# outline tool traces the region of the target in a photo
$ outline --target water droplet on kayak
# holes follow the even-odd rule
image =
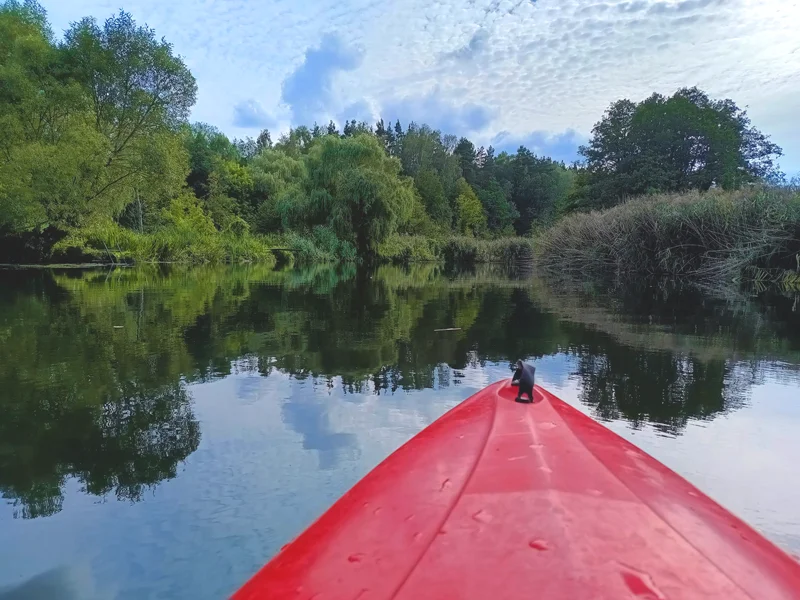
[[[698,497],[698,494],[692,491],[689,491],[688,494],[693,497]]]
[[[589,492],[588,493],[593,496],[602,496],[603,494],[603,492],[599,490],[595,489],[591,489],[587,491]]]
[[[359,553],[348,556],[348,561],[351,563],[359,563],[363,560],[364,556],[363,554]]]
[[[364,509],[365,508],[369,507],[369,502],[364,502],[363,505]]]
[[[458,439],[463,439],[464,437],[464,435],[462,434],[458,436]]]
[[[529,541],[529,546],[533,549],[541,551],[545,551],[549,549],[549,547],[546,541],[539,539]]]
[[[537,443],[533,444],[530,444],[529,446],[530,448],[535,450],[543,448],[543,444]]]
[[[543,422],[539,424],[539,428],[545,430],[550,430],[555,428],[556,426],[557,425],[551,422]]]
[[[414,517],[415,515],[413,514],[409,514],[405,519],[406,522],[411,521]]]
[[[422,537],[422,533],[420,532],[416,532],[415,534],[414,532],[413,538],[415,541],[421,538]]]
[[[624,581],[627,586],[634,595],[645,600],[667,600],[664,595],[655,585],[651,577],[646,573],[638,571],[624,565],[620,565],[624,568],[621,574]]]
[[[374,515],[378,515],[382,510],[382,508],[381,507],[377,507],[373,512]]]
[[[443,482],[441,486],[440,491],[444,491],[446,489],[450,488],[452,485],[450,478],[446,478]]]
[[[440,529],[438,533],[438,535],[445,535],[447,533],[446,530],[442,529]]]
[[[491,514],[486,511],[482,509],[472,515],[472,518],[476,521],[482,523],[487,523],[491,522],[493,518]]]
[[[552,469],[544,465],[539,467],[539,470],[545,473],[549,473],[548,474],[552,473]]]

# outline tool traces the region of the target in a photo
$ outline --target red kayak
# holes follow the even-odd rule
[[[800,599],[800,564],[668,468],[623,439],[538,386],[532,404],[515,403],[517,392],[508,381],[494,384],[465,401],[416,436],[367,475],[235,594],[234,599],[356,600],[383,599],[551,600],[602,599],[672,600],[681,599]]]

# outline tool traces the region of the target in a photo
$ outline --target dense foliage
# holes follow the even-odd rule
[[[774,279],[778,281],[796,280],[800,271],[800,194],[791,189],[767,188],[730,191],[716,190],[705,193],[666,194],[635,200],[606,210],[570,215],[537,238],[537,256],[540,267],[560,276],[584,277],[588,275],[610,276],[624,283],[655,277],[680,277],[715,285],[733,281]]]
[[[558,194],[536,187],[567,175],[564,166],[522,150],[517,155],[501,154],[414,123],[408,126],[346,122],[340,134],[338,125],[296,127],[274,141],[267,130],[254,139],[232,140],[210,125],[187,123],[197,90],[194,78],[171,46],[123,11],[101,24],[90,18],[74,23],[58,41],[48,27],[45,11],[34,1],[6,0],[0,7],[0,252],[7,261],[74,260],[264,260],[271,247],[289,247],[300,257],[350,259],[374,256],[389,237],[414,234],[443,240],[452,235],[488,238],[527,232],[534,218],[552,214]]]
[[[599,123],[595,125],[590,143],[580,149],[587,162],[581,194],[583,202],[595,207],[608,207],[627,197],[658,192],[706,191],[711,188],[738,189],[744,184],[781,178],[774,161],[781,155],[781,149],[751,125],[746,113],[730,100],[713,100],[696,88],[678,90],[671,98],[656,94],[639,103],[623,100],[613,103]]]
[[[714,186],[731,188],[776,175],[772,158],[781,151],[751,125],[745,113],[729,100],[714,101],[698,90],[682,90],[670,98],[656,95],[638,104],[625,100],[613,104],[582,151],[587,161],[568,166],[521,147],[513,154],[475,146],[470,140],[443,133],[423,124],[345,122],[295,127],[276,139],[265,129],[255,139],[231,140],[211,125],[187,121],[198,90],[192,74],[170,45],[122,11],[101,24],[89,17],[73,24],[58,40],[49,28],[45,12],[35,0],[0,0],[0,262],[83,261],[268,261],[285,249],[296,260],[416,259],[466,255],[491,259],[517,253],[520,245],[511,239],[545,228],[571,210],[615,204],[628,195],[662,191],[706,190]],[[473,241],[505,239],[504,246]]]

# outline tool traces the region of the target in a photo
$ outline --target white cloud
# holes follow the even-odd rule
[[[398,98],[425,97],[434,92],[447,103],[485,107],[494,117],[479,131],[471,132],[477,142],[488,142],[502,130],[521,137],[533,131],[560,133],[571,129],[585,137],[611,101],[624,97],[640,100],[654,91],[670,93],[680,87],[697,85],[714,96],[730,97],[741,106],[747,105],[755,125],[771,135],[787,152],[783,163],[787,170],[800,171],[800,122],[795,118],[800,91],[800,42],[796,33],[800,12],[799,0],[531,0],[398,0],[388,3],[375,0],[275,0],[267,4],[240,0],[184,0],[168,3],[157,0],[128,0],[127,9],[172,41],[198,78],[200,93],[194,117],[217,125],[235,135],[244,133],[233,124],[233,107],[244,98],[257,100],[268,114],[287,115],[287,107],[281,105],[281,83],[302,64],[308,49],[318,47],[325,34],[333,34],[347,47],[360,49],[362,60],[357,69],[332,75],[327,112],[338,115],[348,106],[363,102],[379,110]],[[74,0],[67,5],[59,0],[45,0],[57,29],[88,13],[104,18],[114,10],[108,0]]]

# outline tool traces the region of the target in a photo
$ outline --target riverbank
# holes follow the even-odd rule
[[[336,237],[315,232],[305,235],[294,233],[267,236],[252,234],[248,231],[213,231],[188,228],[162,230],[151,233],[139,233],[112,223],[73,232],[56,242],[43,260],[23,260],[29,254],[20,250],[16,254],[24,258],[21,263],[5,262],[9,266],[72,266],[127,265],[155,263],[206,264],[227,264],[254,263],[270,265],[307,265],[333,263],[359,263],[365,260],[352,253]],[[532,260],[533,239],[522,237],[484,239],[467,236],[428,237],[395,234],[391,236],[380,245],[370,262],[400,264],[436,262],[459,266],[487,263],[513,264]]]
[[[732,192],[714,191],[667,195],[657,195],[634,199],[607,210],[569,215],[536,237],[535,265],[544,272],[566,278],[582,278],[590,275],[609,278],[621,283],[652,277],[679,278],[703,284],[715,284],[747,281],[793,284],[800,279],[800,196],[797,190],[761,187]]]

